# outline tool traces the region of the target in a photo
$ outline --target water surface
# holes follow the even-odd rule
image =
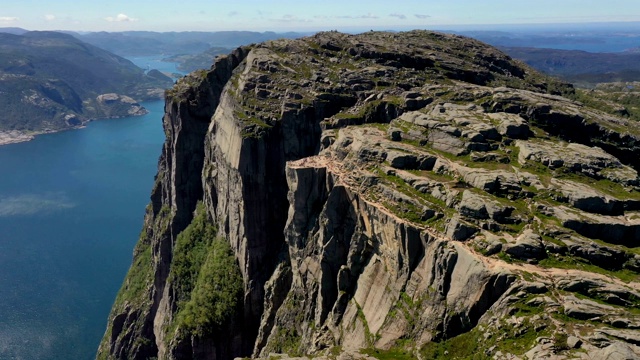
[[[145,207],[148,201],[164,136],[162,128],[163,101],[143,102],[150,114],[140,117],[94,121],[83,129],[38,136],[31,142],[0,146],[0,290],[0,359],[92,359],[105,329],[109,310],[131,262],[132,252],[142,226]]]

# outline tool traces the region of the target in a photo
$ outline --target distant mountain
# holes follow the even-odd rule
[[[562,50],[542,48],[518,47],[502,47],[501,49],[512,57],[523,61],[534,68],[547,74],[559,77],[570,82],[585,85],[591,85],[602,82],[627,81],[640,81],[640,52],[631,51],[615,53],[596,53],[572,50]]]
[[[4,28],[0,28],[0,33],[7,33],[17,35],[22,35],[28,32],[29,31],[21,28],[13,27],[2,27]]]
[[[113,33],[105,32],[95,32],[83,34],[75,33],[70,33],[79,39],[122,56],[139,56],[163,54],[169,55],[188,54],[197,54],[205,51],[212,47],[234,48],[243,45],[282,38],[288,38],[292,39],[301,37],[307,34],[291,32],[284,33],[266,32],[236,31],[204,32],[167,32],[130,31]]]
[[[81,41],[69,35],[55,32],[28,32],[23,35],[0,33],[0,133],[13,130],[24,133],[36,133],[53,131],[80,126],[93,118],[125,116],[145,111],[136,101],[162,97],[164,89],[172,85],[171,78],[156,75],[150,76],[145,75],[144,71],[126,59]]]
[[[497,47],[524,47],[545,48],[569,50],[581,50],[591,52],[621,52],[640,45],[637,35],[640,31],[640,23],[628,23],[624,29],[615,27],[607,28],[600,28],[593,24],[582,27],[574,27],[568,26],[560,28],[539,29],[513,29],[506,31],[449,31],[462,35],[472,37]]]
[[[177,69],[187,73],[200,69],[207,69],[211,67],[216,56],[230,53],[234,49],[223,47],[213,47],[197,54],[187,54],[173,55],[162,60],[165,61],[177,63]]]

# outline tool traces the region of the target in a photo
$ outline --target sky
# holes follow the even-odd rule
[[[4,1],[0,9],[0,27],[19,27],[31,30],[116,31],[140,30],[159,31],[211,31],[234,30],[269,31],[368,30],[402,30],[412,28],[431,29],[444,26],[477,25],[615,22],[640,22],[640,1],[636,0],[456,0],[371,0],[367,1],[337,0],[285,0],[281,1],[233,0],[218,1],[212,0],[93,0],[82,2],[75,0],[21,0],[17,1]]]

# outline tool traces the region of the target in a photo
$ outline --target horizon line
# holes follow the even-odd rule
[[[99,30],[67,30],[63,29],[49,30],[33,30],[17,26],[10,26],[0,27],[0,30],[7,29],[23,30],[28,32],[37,31],[69,32],[82,33],[98,33],[102,32],[111,33],[140,32],[169,33],[205,33],[230,32],[282,33],[315,33],[325,31],[338,31],[347,32],[360,31],[364,32],[369,31],[400,31],[421,30],[451,30],[457,28],[464,28],[464,31],[472,31],[474,27],[482,28],[529,27],[552,26],[559,27],[578,26],[582,27],[589,26],[608,26],[635,24],[640,26],[640,21],[593,21],[591,22],[554,22],[544,23],[540,22],[518,23],[486,24],[479,23],[461,24],[434,24],[429,26],[421,25],[401,25],[390,27],[385,25],[384,30],[380,27],[354,26],[355,27],[343,26],[331,28],[330,26],[318,28],[295,28],[263,30],[251,29],[197,30],[121,30],[117,31]],[[628,29],[632,31],[640,29]]]

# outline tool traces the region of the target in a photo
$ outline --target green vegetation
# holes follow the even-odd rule
[[[233,317],[238,306],[241,302],[243,286],[242,277],[234,256],[228,243],[222,239],[215,239],[208,250],[209,253],[201,269],[190,299],[184,307],[183,311],[178,313],[178,321],[194,334],[201,336],[206,335],[215,330],[221,329],[224,324]]]
[[[616,270],[616,271],[604,269],[598,266],[594,265],[583,259],[571,256],[564,256],[555,254],[555,255],[542,260],[539,263],[540,266],[548,268],[575,269],[612,276],[617,278],[625,282],[638,281],[640,275],[630,270],[626,269]]]
[[[444,359],[477,360],[491,359],[492,354],[498,351],[509,354],[521,355],[530,349],[535,345],[536,338],[541,337],[547,337],[551,335],[551,331],[549,326],[540,326],[544,329],[536,331],[536,327],[526,316],[518,325],[514,325],[503,320],[498,329],[491,329],[487,331],[482,330],[477,327],[468,332],[443,341],[427,343],[420,351],[423,359]]]
[[[178,308],[176,319],[168,331],[178,328],[191,335],[204,336],[221,327],[232,318],[241,300],[243,286],[241,273],[229,244],[225,240],[216,238],[216,230],[210,222],[203,206],[199,203],[192,223],[177,237],[170,277],[170,281],[174,286]]]
[[[370,349],[363,349],[361,352],[372,357],[376,359],[383,360],[416,360],[418,359],[414,354],[407,350],[402,348],[392,348],[388,350],[384,350],[372,348]]]
[[[113,328],[113,321],[116,316],[128,316],[127,322],[133,321],[116,336],[121,337],[136,333],[140,334],[144,326],[145,317],[140,315],[150,310],[151,300],[149,295],[154,284],[154,267],[153,250],[151,244],[151,234],[162,234],[167,230],[171,211],[168,206],[163,206],[154,219],[151,207],[147,207],[146,223],[150,223],[150,227],[145,226],[135,247],[133,262],[118,293],[111,311],[109,324],[101,344],[98,359],[108,359],[108,351],[105,350],[111,340]],[[133,346],[144,346],[150,340],[138,335]],[[138,309],[139,313],[135,317],[131,317],[131,308]],[[163,176],[160,174],[159,179]]]
[[[377,123],[379,119],[377,115],[380,108],[386,105],[391,104],[397,106],[401,105],[402,101],[399,97],[388,97],[381,100],[375,100],[367,103],[355,112],[345,111],[346,112],[341,112],[335,115],[334,118],[339,119],[349,119],[354,120],[354,122],[358,124],[367,123]]]
[[[273,330],[274,338],[270,340],[265,350],[267,353],[285,353],[294,356],[303,356],[302,345],[302,332],[305,328],[312,332],[315,328],[314,322],[309,323],[305,321],[305,311],[299,307],[304,303],[304,297],[298,293],[289,293],[282,306],[286,310],[280,314],[286,319]],[[332,351],[339,351],[335,347]]]
[[[165,96],[170,97],[173,103],[178,103],[187,100],[190,95],[189,95],[195,88],[199,87],[202,82],[206,80],[209,72],[204,69],[200,69],[202,70],[197,70],[177,80],[173,87],[170,88],[165,91]]]
[[[115,304],[122,304],[125,302],[132,302],[137,303],[146,297],[145,295],[149,288],[153,283],[153,273],[152,252],[151,245],[139,243],[136,247],[136,255],[132,265],[127,274],[125,281],[116,298]]]
[[[217,232],[215,228],[210,225],[203,205],[199,203],[196,210],[196,215],[189,226],[179,234],[176,241],[169,280],[173,285],[176,292],[178,302],[182,302],[187,300],[192,292],[197,281],[199,272],[206,260],[208,255],[207,251],[215,239]]]
[[[625,117],[631,120],[640,121],[640,90],[638,87],[639,83],[635,82],[630,83],[619,82],[615,83],[606,83],[598,84],[595,89],[578,89],[572,98],[592,108],[617,116]]]
[[[273,347],[272,351],[279,353],[285,353],[291,356],[301,356],[303,355],[300,350],[301,342],[301,336],[298,332],[296,328],[283,328],[279,327],[275,333],[274,338],[271,343]]]
[[[422,358],[435,360],[438,359],[465,359],[472,360],[491,359],[482,350],[481,332],[477,328],[468,332],[440,342],[431,342],[425,345],[421,352]]]
[[[424,218],[424,207],[435,210],[451,214],[453,210],[446,207],[445,202],[434,197],[430,194],[418,191],[399,177],[385,172],[382,169],[376,168],[372,172],[376,175],[386,184],[406,195],[412,199],[416,199],[416,203],[407,201],[397,202],[391,202],[380,199],[387,208],[400,217],[412,222],[425,224],[431,220]]]
[[[244,126],[242,130],[242,138],[261,138],[264,133],[264,131],[272,127],[272,126],[267,123],[259,118],[254,116],[247,115],[244,111],[240,110],[235,110],[235,117],[239,120],[243,122]]]

